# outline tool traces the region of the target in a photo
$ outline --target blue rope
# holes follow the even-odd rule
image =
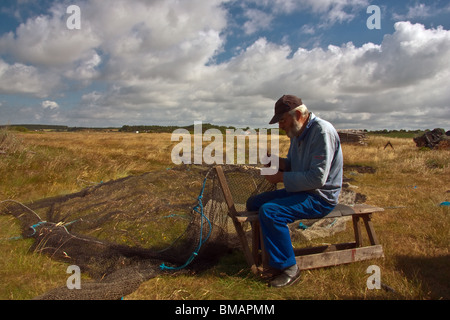
[[[36,234],[37,230],[35,229],[47,223],[47,221],[41,221],[29,227],[29,229],[33,230],[32,234],[28,235],[27,238],[33,237]],[[9,238],[6,240],[10,240],[12,241],[24,239],[24,237],[22,236],[17,236]],[[78,222],[78,221],[82,219],[78,219],[78,220],[73,221],[64,225],[63,227],[65,228],[65,226]]]
[[[30,226],[30,227],[33,231],[34,232],[30,235],[28,236],[30,237],[34,236],[36,232],[36,229],[34,229],[42,225],[47,223],[46,221],[42,221],[34,225]]]
[[[192,210],[199,213],[201,217],[200,232],[199,242],[197,247],[188,259],[182,266],[176,267],[172,267],[166,266],[163,262],[160,266],[160,270],[180,270],[184,268],[190,264],[195,258],[198,254],[202,246],[208,239],[211,233],[211,228],[212,228],[210,220],[204,215],[203,208],[202,199],[206,184],[208,173],[203,181],[203,185],[200,193],[197,199],[199,203]],[[203,239],[203,225],[205,218],[209,225],[209,230],[204,240]]]
[[[42,225],[48,222],[45,221],[42,221],[40,222],[29,227],[29,228],[33,230],[33,233],[30,235],[26,238],[34,236],[36,233],[36,228],[37,228]],[[2,240],[15,241],[20,240],[25,238],[21,235],[22,236],[17,236],[6,239],[0,239]]]

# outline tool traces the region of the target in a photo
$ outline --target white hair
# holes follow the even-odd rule
[[[296,111],[299,111],[301,113],[302,117],[306,116],[308,113],[308,109],[307,109],[306,105],[303,104],[290,111],[289,112],[290,115],[293,116],[294,116]]]

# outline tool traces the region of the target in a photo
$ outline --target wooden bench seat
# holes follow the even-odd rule
[[[352,218],[355,241],[353,242],[319,246],[315,247],[307,248],[294,249],[298,266],[302,270],[339,265],[370,259],[379,258],[384,256],[382,247],[378,240],[371,221],[373,213],[383,211],[385,209],[365,204],[357,204],[353,206],[338,204],[335,209],[323,218],[334,218],[346,216],[351,216]],[[216,170],[219,181],[228,209],[228,214],[232,220],[241,243],[246,260],[254,273],[258,274],[268,267],[268,257],[265,251],[261,235],[261,231],[258,216],[258,212],[251,212],[247,211],[239,212],[235,209],[234,201],[228,186],[227,181],[221,166],[216,166]],[[251,235],[252,243],[250,249],[243,227],[243,223],[250,223],[251,227]],[[369,240],[369,244],[364,247],[361,226],[361,219],[363,221]]]

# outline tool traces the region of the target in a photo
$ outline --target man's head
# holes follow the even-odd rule
[[[276,102],[275,107],[275,114],[269,124],[279,123],[279,127],[285,131],[288,137],[292,138],[299,135],[302,129],[308,118],[309,113],[307,107],[303,104],[301,99],[295,96],[291,95],[284,95]]]

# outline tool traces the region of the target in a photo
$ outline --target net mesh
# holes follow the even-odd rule
[[[44,199],[26,204],[10,201],[4,202],[0,207],[0,213],[14,215],[21,223],[23,238],[35,238],[30,251],[38,252],[80,267],[81,271],[88,274],[92,280],[83,281],[80,290],[69,289],[65,286],[51,290],[35,299],[119,299],[137,289],[141,283],[165,272],[179,272],[202,271],[216,264],[222,256],[240,245],[227,213],[227,208],[214,167],[190,165],[128,177],[88,187],[77,193]],[[274,189],[261,175],[257,167],[232,165],[222,167],[238,211],[245,210],[246,200],[252,195]]]

